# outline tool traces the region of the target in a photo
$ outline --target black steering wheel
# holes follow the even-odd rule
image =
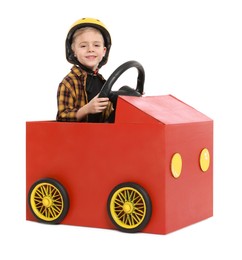
[[[127,70],[133,67],[137,68],[138,72],[137,84],[136,89],[133,89],[127,86],[124,86],[117,91],[113,92],[112,93],[117,96],[120,95],[136,96],[140,96],[143,94],[145,75],[144,69],[143,67],[139,62],[135,61],[128,61],[119,66],[110,76],[105,83],[102,88],[99,94],[99,97],[109,97],[111,92],[112,87],[113,85],[122,74]]]

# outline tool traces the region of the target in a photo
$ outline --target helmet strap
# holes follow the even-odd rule
[[[77,59],[75,63],[75,64],[80,67],[80,68],[84,70],[89,74],[93,75],[97,75],[99,70],[98,68],[94,71],[80,63]]]

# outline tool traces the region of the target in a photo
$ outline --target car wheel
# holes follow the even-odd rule
[[[55,180],[50,178],[45,178],[37,181],[32,185],[29,191],[28,196],[28,200],[29,206],[33,214],[38,221],[45,223],[59,224],[66,216],[69,209],[69,200],[68,195],[65,189],[62,184]]]
[[[116,186],[111,192],[108,198],[107,206],[108,214],[111,220],[116,227],[121,231],[129,233],[133,233],[138,232],[143,230],[148,223],[150,219],[152,211],[152,207],[150,198],[148,194],[143,187],[135,183],[127,182],[128,183],[123,183]]]

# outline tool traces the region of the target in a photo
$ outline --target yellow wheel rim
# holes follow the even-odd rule
[[[131,187],[125,187],[118,189],[113,195],[110,202],[110,211],[112,216],[114,220],[119,226],[124,228],[127,229],[132,229],[140,225],[143,221],[146,215],[146,204],[142,194],[135,189]]]
[[[32,209],[38,218],[45,221],[52,221],[57,219],[61,214],[63,212],[64,206],[63,198],[60,191],[53,185],[49,183],[43,182],[35,186],[31,193],[30,198],[30,202]]]

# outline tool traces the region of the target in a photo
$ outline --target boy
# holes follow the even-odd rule
[[[58,112],[56,117],[57,121],[66,121],[99,122],[106,122],[110,116],[113,110],[113,106],[108,97],[98,98],[98,95],[105,81],[101,74],[99,74],[99,69],[107,62],[111,45],[111,36],[103,23],[97,19],[89,18],[83,18],[73,24],[67,35],[66,42],[66,57],[69,63],[74,64],[70,72],[62,81],[59,85],[57,95]]]

